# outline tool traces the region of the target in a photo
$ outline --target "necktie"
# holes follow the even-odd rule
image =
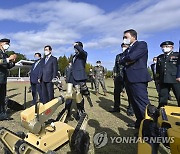
[[[47,63],[48,59],[48,57],[46,57],[45,60],[45,65]]]
[[[37,61],[34,66],[33,71],[35,69],[38,63]]]
[[[76,58],[76,54],[75,54],[72,59],[73,64]]]
[[[154,66],[154,72],[156,75],[156,63]]]

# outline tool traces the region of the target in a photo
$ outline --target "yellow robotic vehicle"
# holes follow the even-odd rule
[[[89,149],[90,140],[89,135],[85,130],[88,118],[87,117],[87,113],[83,112],[75,129],[73,127],[64,122],[66,118],[67,111],[61,112],[55,120],[49,119],[58,107],[65,102],[65,98],[67,98],[67,95],[61,95],[60,97],[56,98],[49,102],[45,104],[39,103],[21,112],[21,122],[22,126],[28,130],[29,132],[26,134],[22,132],[15,133],[11,131],[6,128],[0,127],[0,139],[5,146],[5,153],[7,154],[11,153],[24,154],[40,154],[45,153],[52,154],[56,153],[55,150],[64,144],[69,141],[70,145],[72,151],[79,154],[86,154]],[[77,95],[77,91],[73,90],[73,93],[70,94],[72,98]]]
[[[180,107],[170,106],[160,107],[162,108],[158,109],[154,106],[152,105],[148,105],[150,106],[147,106],[145,118],[141,123],[140,130],[139,128],[138,148],[138,154],[142,154],[146,153],[147,154],[157,154],[158,152],[159,145],[161,144],[167,148],[171,151],[171,154],[180,154]]]

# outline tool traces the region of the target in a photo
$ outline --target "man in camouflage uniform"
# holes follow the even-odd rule
[[[156,69],[157,77],[159,81],[160,90],[159,95],[159,108],[165,105],[167,105],[169,93],[169,92],[172,87],[172,90],[177,100],[178,104],[179,107],[180,105],[180,83],[177,82],[176,79],[177,70],[178,60],[179,53],[177,52],[173,52],[173,49],[174,43],[170,41],[165,41],[160,44],[160,48],[161,47],[164,54],[159,55],[157,58],[157,64]]]
[[[14,63],[17,56],[16,55],[16,54],[11,55],[8,57],[9,56],[5,53],[8,49],[10,45],[10,40],[5,38],[6,39],[1,39],[0,42],[0,121],[4,120],[8,120],[10,119],[6,112],[5,105],[6,89],[7,80],[8,70],[9,69],[13,67],[14,67],[15,63]]]
[[[96,64],[98,64],[94,67],[94,71],[95,83],[96,95],[100,94],[99,93],[99,83],[100,83],[103,90],[105,97],[107,95],[107,91],[105,85],[104,77],[105,75],[105,71],[103,66],[101,66],[101,61],[97,61]]]

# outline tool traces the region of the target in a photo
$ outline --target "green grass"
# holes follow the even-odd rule
[[[135,121],[135,117],[128,117],[126,114],[126,108],[128,104],[126,94],[121,100],[121,112],[113,114],[107,111],[113,107],[113,79],[106,79],[106,85],[108,92],[108,96],[99,95],[97,98],[94,91],[90,90],[91,92],[91,97],[94,107],[90,107],[85,97],[85,109],[88,115],[89,119],[88,124],[86,129],[90,135],[90,143],[91,141],[89,153],[92,154],[97,153],[101,153],[105,154],[106,153],[131,154],[135,154],[137,150],[137,144],[128,144],[124,143],[118,144],[113,144],[109,142],[106,146],[98,149],[94,147],[93,140],[93,136],[97,133],[105,131],[109,137],[115,137],[122,136],[120,137],[132,136],[138,131],[127,128],[127,123]],[[12,99],[22,104],[24,103],[24,87],[29,87],[29,82],[9,82],[7,90],[7,96]],[[0,125],[9,129],[15,132],[20,131],[28,132],[20,125],[20,112],[16,112],[11,115],[15,119],[11,121],[0,121]],[[158,98],[156,90],[152,81],[148,86],[149,98],[151,103],[157,106],[158,104]],[[67,144],[57,151],[57,153],[70,153],[70,149],[68,144]],[[73,118],[67,123],[72,126],[75,127],[77,123],[75,119]],[[32,100],[31,93],[27,93],[27,101],[29,105]],[[56,117],[57,113],[63,109],[64,105],[61,105],[52,117]],[[76,107],[73,103],[72,110],[72,117],[74,117],[76,112]],[[168,102],[174,106],[177,104],[173,96],[173,101]],[[55,91],[55,96],[58,97],[59,93],[57,89]],[[2,144],[0,144],[0,153],[4,153],[2,151]],[[160,151],[161,154],[166,153],[162,148]],[[99,92],[103,94],[101,87]],[[90,83],[88,83],[88,87],[90,87]]]

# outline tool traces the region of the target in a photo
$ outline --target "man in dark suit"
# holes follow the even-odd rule
[[[74,45],[75,55],[73,56],[72,63],[72,67],[68,82],[67,87],[67,95],[71,95],[72,93],[72,88],[74,87],[76,91],[76,97],[77,111],[77,115],[76,119],[79,120],[81,115],[85,112],[84,105],[84,100],[81,89],[83,89],[86,84],[87,76],[85,70],[85,66],[87,58],[87,52],[83,50],[83,46],[82,42],[78,42],[80,41],[74,43]],[[69,106],[70,108],[70,105]]]
[[[137,41],[137,33],[135,30],[131,29],[124,32],[123,40],[124,44],[128,44],[130,45],[129,49],[126,50],[125,53],[124,57],[119,62],[125,66],[124,71],[125,80],[127,95],[128,95],[128,99],[132,105],[135,115],[137,119],[135,123],[131,124],[128,124],[129,127],[132,127],[139,128],[140,124],[144,117],[146,106],[150,103],[148,98],[148,94],[147,90],[148,82],[152,80],[148,72],[147,65],[148,54],[147,43],[143,41]]]
[[[32,104],[35,105],[37,101],[37,92],[39,96],[39,101],[42,102],[43,102],[42,97],[42,89],[41,85],[38,81],[38,77],[39,73],[42,68],[41,67],[41,55],[40,53],[36,53],[34,54],[35,62],[32,66],[30,74],[30,78],[31,88],[33,100]]]
[[[56,77],[58,74],[58,67],[57,58],[53,56],[52,55],[52,47],[49,45],[48,45],[44,47],[44,52],[45,56],[41,61],[41,65],[42,69],[40,70],[39,77],[38,77],[40,82],[41,80],[42,88],[42,99],[43,103],[46,103],[50,101],[54,98],[54,86],[52,82],[52,79]]]
[[[11,55],[8,57],[9,56],[5,53],[8,49],[10,45],[10,40],[5,38],[0,40],[0,121],[4,120],[8,120],[10,119],[6,112],[5,105],[6,89],[7,80],[8,70],[9,69],[13,67],[14,67],[15,64],[16,54]]]
[[[172,90],[177,100],[178,104],[179,107],[180,105],[180,83],[179,83],[176,81],[177,69],[179,52],[173,52],[174,44],[172,41],[165,41],[160,44],[160,46],[162,49],[162,50],[164,53],[158,56],[156,71],[160,86],[159,103],[159,108],[165,105],[167,105],[169,93],[169,92],[172,87]]]

